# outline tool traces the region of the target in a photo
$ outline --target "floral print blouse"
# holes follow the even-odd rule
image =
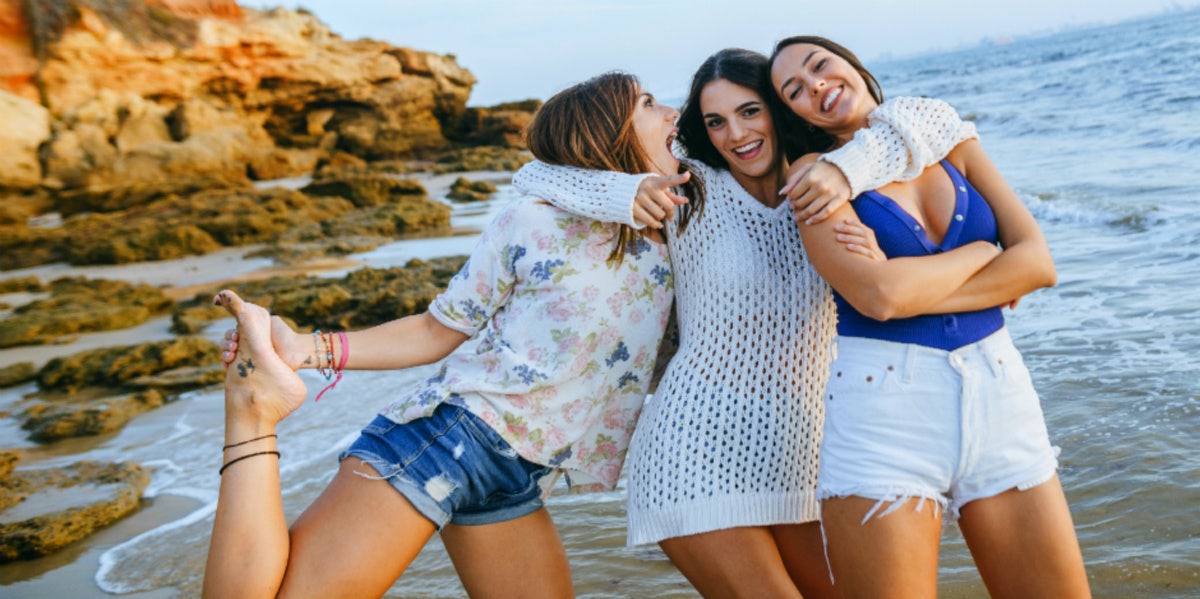
[[[566,471],[573,490],[608,490],[616,485],[634,427],[644,401],[673,298],[673,280],[666,246],[639,238],[629,244],[622,262],[608,262],[618,226],[567,213],[534,196],[521,196],[504,209],[482,234],[468,261],[428,309],[444,325],[480,339],[473,351],[459,350],[447,357],[438,373],[421,384],[415,392],[385,409],[382,414],[399,424],[429,415],[442,402],[463,406],[491,426],[526,460]]]

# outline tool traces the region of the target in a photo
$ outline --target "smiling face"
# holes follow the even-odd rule
[[[867,126],[867,116],[878,104],[862,75],[844,58],[822,46],[810,43],[795,43],[780,49],[774,58],[771,68],[772,85],[786,106],[808,123],[844,141],[850,139],[855,131]]]
[[[777,175],[780,162],[778,154],[773,121],[763,98],[754,91],[725,79],[715,79],[704,86],[700,96],[700,108],[709,140],[728,164],[730,170],[739,180],[743,177],[754,178]]]
[[[680,114],[674,108],[656,103],[654,96],[639,86],[637,100],[632,117],[632,125],[639,144],[645,153],[647,162],[646,169],[664,175],[673,174],[678,171],[679,161],[670,150],[678,130],[674,123]]]

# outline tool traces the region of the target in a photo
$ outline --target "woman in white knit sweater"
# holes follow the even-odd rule
[[[835,311],[830,290],[803,254],[792,212],[779,193],[785,174],[784,148],[765,100],[771,92],[762,54],[730,48],[712,56],[698,69],[681,115],[679,140],[704,184],[704,197],[695,197],[665,224],[675,277],[679,346],[639,422],[629,453],[629,545],[656,542],[699,591],[707,597],[837,597],[825,570],[815,489],[824,410],[821,398],[831,359],[827,350],[835,334]],[[845,197],[921,171],[975,131],[948,106],[938,101],[900,97],[872,114],[873,127],[812,167],[815,176],[793,187],[802,200],[831,195]],[[603,220],[633,223],[636,215],[645,221],[670,215],[664,188],[673,178],[588,171],[533,162],[513,178],[517,189],[547,198],[563,208]],[[871,233],[846,222],[843,242],[856,251],[871,253]],[[842,184],[839,193],[823,192],[830,180]]]

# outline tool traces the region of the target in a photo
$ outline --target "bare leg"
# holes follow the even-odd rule
[[[229,466],[222,476],[217,507],[205,575],[203,593],[205,597],[274,597],[283,578],[289,552],[288,533],[282,506],[277,457],[272,454],[250,455],[277,449],[274,436],[276,424],[302,403],[307,393],[303,381],[275,355],[270,342],[270,315],[265,309],[244,302],[231,292],[222,291],[215,300],[237,318],[242,337],[237,357],[226,369],[225,401],[226,405],[225,443],[239,445],[225,450],[224,462]],[[244,457],[235,464],[229,461]]]
[[[291,533],[291,553],[280,597],[346,598],[377,597],[383,595],[408,567],[435,531],[434,524],[418,512],[404,497],[385,481],[363,477],[354,471],[378,474],[357,459],[350,458],[343,461],[333,480],[317,499],[294,523]]]
[[[931,502],[927,502],[919,512],[915,511],[920,499],[910,499],[902,506],[884,517],[874,516],[863,524],[863,517],[876,504],[876,500],[859,497],[827,499],[822,504],[822,517],[828,538],[829,557],[838,583],[847,598],[912,598],[936,596],[937,568],[941,523]]]
[[[297,521],[290,538],[283,512],[278,465],[275,455],[254,455],[229,466],[222,478],[203,590],[205,598],[298,596],[317,597],[349,597],[380,596],[396,580],[431,536],[435,526],[387,483],[355,475],[355,467],[367,468],[350,459],[344,462],[328,488]],[[307,392],[301,379],[275,354],[270,339],[270,316],[264,308],[245,303],[232,292],[224,291],[217,298],[239,321],[238,357],[226,369],[226,444],[233,444],[275,433],[275,425],[302,404]],[[266,438],[226,450],[226,463],[239,457],[276,449],[275,438]]]
[[[506,598],[557,599],[574,597],[574,593],[568,560],[555,526],[545,508],[531,514],[514,520],[487,525],[473,526],[447,525],[442,532],[442,539],[469,596],[475,599]]]
[[[1069,510],[1059,480],[1056,476],[1049,481],[1026,491],[1012,489],[996,496],[971,502],[962,508],[959,524],[990,595],[999,598],[1068,598],[1091,597],[1081,554]]]
[[[819,521],[801,524],[772,526],[771,529],[785,566],[794,583],[806,599],[842,598],[841,588],[831,582],[829,568],[826,562]]]
[[[705,598],[750,598],[763,597],[800,599],[801,595],[789,575],[770,529],[766,527],[739,527],[664,540],[659,544],[672,562]]]

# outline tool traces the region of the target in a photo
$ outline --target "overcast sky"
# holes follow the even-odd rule
[[[1062,28],[1111,23],[1176,8],[1197,7],[1200,0],[833,0],[825,2],[789,0],[239,0],[245,7],[304,6],[346,39],[369,37],[416,49],[456,55],[459,63],[479,79],[468,104],[481,106],[529,98],[544,99],[564,87],[607,70],[618,69],[636,74],[648,90],[665,99],[684,96],[691,74],[708,55],[722,48],[737,46],[768,53],[775,40],[795,34],[821,34],[851,48],[870,66],[873,61],[974,44],[981,40],[1051,33]]]

